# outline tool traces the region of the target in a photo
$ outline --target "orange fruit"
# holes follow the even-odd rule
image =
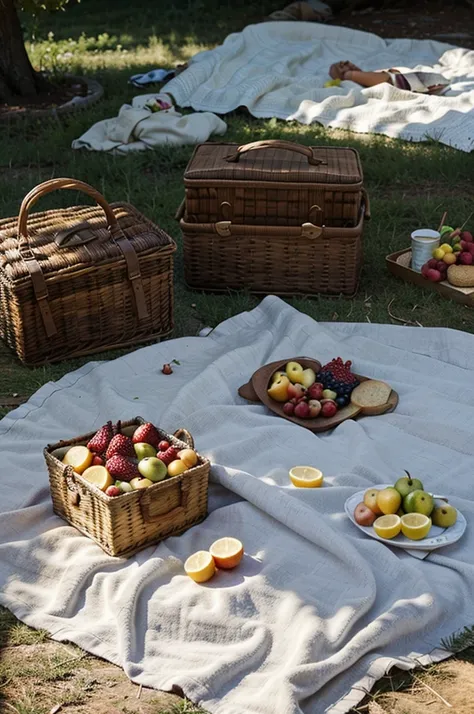
[[[94,455],[86,446],[73,446],[68,450],[63,458],[62,463],[69,465],[78,473],[81,474],[91,465]]]
[[[221,569],[231,569],[237,566],[243,558],[243,544],[238,539],[231,537],[224,537],[214,542],[210,547],[209,551],[214,560],[217,567]]]
[[[110,486],[114,484],[114,480],[105,466],[96,465],[88,467],[82,474],[83,478],[89,482],[95,485],[100,489],[104,491]]]
[[[178,458],[183,461],[187,468],[192,468],[197,464],[198,458],[196,452],[192,449],[184,449],[178,452]]]
[[[212,555],[207,551],[198,551],[189,557],[184,564],[184,568],[187,575],[197,583],[202,583],[207,581],[215,575],[216,566]]]
[[[188,467],[185,462],[179,459],[172,461],[168,466],[168,475],[171,477],[179,475],[188,469]]]

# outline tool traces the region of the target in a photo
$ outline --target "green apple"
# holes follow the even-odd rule
[[[302,385],[307,389],[312,386],[313,382],[314,384],[316,380],[316,375],[313,369],[309,368],[303,370],[302,379]]]
[[[142,477],[153,482],[158,482],[164,480],[167,474],[167,467],[162,460],[155,457],[147,457],[138,462],[138,469]]]
[[[324,399],[328,399],[335,400],[338,396],[336,392],[333,390],[328,389],[324,389],[322,393],[323,400]]]
[[[298,363],[294,361],[286,363],[286,374],[289,380],[293,383],[303,383],[303,367]]]
[[[452,506],[448,504],[444,504],[434,508],[431,518],[434,525],[439,527],[446,528],[452,526],[456,523],[457,517],[457,510]]]
[[[432,495],[422,490],[416,490],[409,493],[403,500],[403,508],[406,513],[420,513],[429,517],[432,512],[434,507],[434,501]]]
[[[406,476],[399,478],[395,484],[394,483],[394,488],[398,491],[403,498],[413,491],[418,490],[423,490],[423,486],[422,482],[418,479],[412,479],[409,473],[406,471]]]
[[[145,458],[150,457],[156,457],[156,449],[151,445],[144,442],[134,443],[134,448],[136,456],[139,461]]]

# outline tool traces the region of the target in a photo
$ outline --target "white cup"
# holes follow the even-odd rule
[[[411,246],[412,252],[411,267],[415,272],[420,272],[423,265],[432,257],[432,253],[435,248],[439,247],[440,243],[440,233],[437,231],[429,229],[419,229],[411,233]]]

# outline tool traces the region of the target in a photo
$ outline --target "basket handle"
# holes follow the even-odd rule
[[[52,337],[58,333],[48,301],[48,290],[42,269],[29,245],[28,234],[28,214],[30,209],[42,196],[59,189],[79,190],[93,198],[96,202],[103,209],[107,219],[107,226],[112,238],[123,254],[127,267],[128,277],[131,282],[138,320],[145,320],[149,317],[138,257],[133,246],[123,232],[111,207],[99,191],[88,184],[79,180],[67,178],[59,178],[46,181],[33,188],[24,198],[20,207],[18,219],[18,230],[19,252],[26,265],[31,277],[35,296],[39,306],[47,336]]]
[[[169,511],[164,513],[151,513],[151,503],[156,501],[155,496],[150,493],[149,489],[144,489],[140,499],[140,507],[143,518],[145,522],[153,522],[158,521],[164,525],[168,521],[172,521],[176,518],[185,515],[190,487],[191,485],[189,478],[180,480],[180,504]],[[174,484],[170,483],[170,487]]]
[[[226,161],[237,163],[239,160],[241,155],[250,151],[258,150],[268,148],[286,150],[306,156],[310,165],[318,166],[327,163],[315,156],[312,148],[304,145],[284,140],[272,140],[268,139],[249,143],[238,147],[235,153],[226,157]]]
[[[189,448],[194,449],[194,440],[192,436],[189,431],[184,428],[180,428],[172,435],[177,439],[182,441],[187,444]]]

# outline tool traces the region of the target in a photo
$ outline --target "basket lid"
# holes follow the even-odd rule
[[[277,141],[263,141],[242,147],[237,144],[208,142],[197,146],[184,174],[185,181],[210,180],[285,182],[346,185],[362,183],[363,175],[358,153],[353,148],[337,147],[305,147],[291,142]],[[311,161],[310,154],[315,160]]]
[[[124,259],[122,251],[111,237],[103,210],[98,206],[87,206],[83,205],[40,212],[30,214],[28,221],[28,242],[45,278],[52,274],[56,275],[93,266]],[[130,205],[125,203],[110,203],[124,235],[128,238],[137,254],[173,247],[174,243],[170,236],[156,226]],[[10,281],[15,282],[30,278],[27,264],[20,255],[18,236],[18,218],[0,219],[0,273]]]

